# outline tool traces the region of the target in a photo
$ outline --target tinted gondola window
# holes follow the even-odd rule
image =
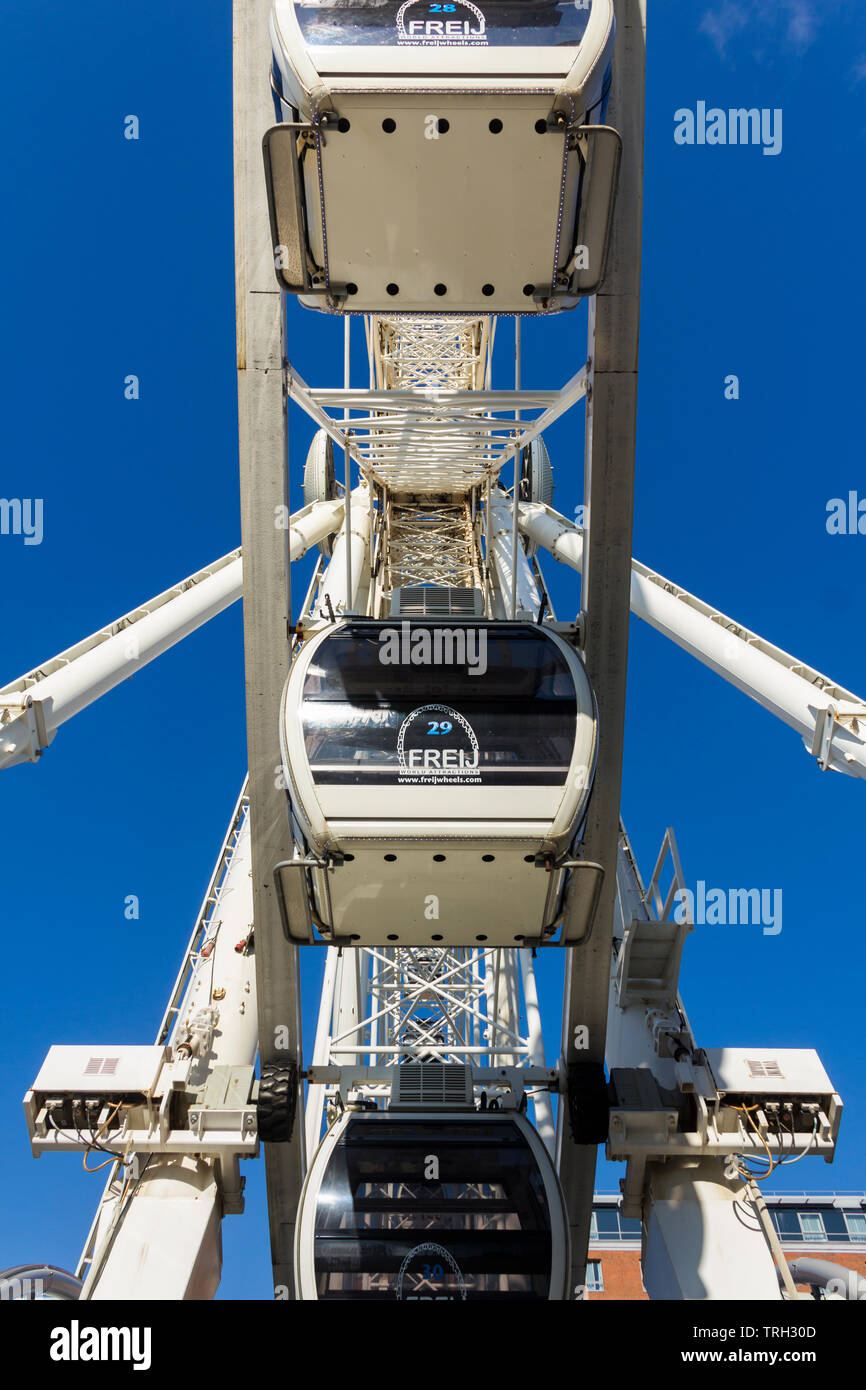
[[[552,1251],[550,1217],[541,1170],[524,1135],[510,1119],[461,1123],[399,1122],[359,1118],[351,1120],[332,1153],[319,1193],[315,1217],[314,1266],[318,1299],[418,1300],[549,1299]],[[434,1155],[439,1176],[427,1177]]]
[[[433,3],[429,0],[324,0],[295,0],[295,8],[304,38],[309,45],[457,47],[471,46],[546,47],[580,44],[589,20],[592,0],[583,5],[572,0],[479,0],[475,3],[453,0],[448,3]]]
[[[307,754],[316,783],[395,785],[565,785],[576,736],[577,701],[573,677],[561,649],[538,629],[494,626],[463,627],[408,623],[396,629],[386,624],[349,624],[326,639],[314,652],[304,683],[301,715]]]

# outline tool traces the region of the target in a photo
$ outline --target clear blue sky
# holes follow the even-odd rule
[[[5,209],[0,235],[4,284],[2,496],[44,498],[44,543],[0,536],[1,685],[238,544],[239,537],[234,352],[230,6],[227,0],[73,7],[55,0],[6,0],[0,27]],[[864,537],[827,535],[827,500],[866,488],[862,441],[862,165],[866,151],[866,22],[855,0],[766,4],[753,0],[650,0],[642,333],[635,555],[853,690],[866,694]],[[0,916],[5,954],[0,1102],[0,1267],[38,1259],[74,1266],[102,1185],[75,1158],[31,1160],[20,1101],[51,1042],[151,1040],[245,770],[241,614],[237,607],[63,728],[40,764],[3,773]],[[687,878],[716,886],[782,888],[785,924],[774,938],[753,927],[698,927],[687,945],[681,988],[699,1043],[817,1047],[846,1105],[837,1163],[803,1162],[790,1174],[791,1186],[862,1188],[866,1093],[861,1061],[864,785],[819,771],[793,733],[651,631],[633,624],[623,812],[646,875],[667,824],[675,826]],[[784,110],[784,150],[676,146],[673,112],[698,103]],[[270,1296],[262,1164],[247,1164],[249,1216],[225,1221],[225,1296]],[[524,384],[548,387],[566,380],[585,356],[584,316],[525,325]],[[290,308],[290,354],[307,381],[327,386],[341,379],[342,324]],[[583,422],[579,410],[549,433],[561,511],[580,502]],[[541,974],[549,1051],[558,1051],[561,961],[547,954]],[[546,566],[562,613],[577,608],[576,578]],[[297,484],[312,426],[293,415],[290,455]],[[321,954],[305,958],[309,1042]],[[511,324],[500,323],[500,383],[508,382]],[[123,400],[126,374],[141,377],[140,401]],[[740,376],[740,401],[724,400],[724,377]],[[140,141],[122,138],[126,115],[140,117]],[[124,897],[140,897],[140,921],[124,920]],[[606,1166],[599,1184],[611,1189],[622,1170]],[[354,357],[364,383],[360,328]]]

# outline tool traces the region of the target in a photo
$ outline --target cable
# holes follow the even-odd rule
[[[794,1163],[799,1162],[809,1154],[811,1150],[818,1133],[818,1117],[814,1116],[812,1133],[808,1144],[801,1154],[787,1159],[780,1159],[779,1166],[789,1166]],[[792,1138],[793,1136],[793,1127],[792,1129]]]
[[[772,1174],[778,1165],[761,1130],[754,1120],[752,1112],[761,1108],[758,1104],[749,1106],[745,1105],[731,1105],[731,1109],[746,1115],[748,1120],[766,1150],[769,1166],[764,1173],[756,1173],[746,1167],[744,1156],[738,1156],[738,1166],[741,1176],[757,1182],[763,1181]],[[751,1162],[764,1157],[761,1155],[750,1155]]]
[[[89,1167],[86,1161],[89,1150],[86,1150],[82,1157],[84,1171],[88,1173],[96,1173],[105,1167],[117,1161],[117,1155],[112,1155],[108,1158],[104,1159],[101,1163],[94,1167]]]
[[[130,1103],[118,1102],[97,1130],[90,1129],[90,1140],[86,1139],[78,1125],[73,1121],[76,1136],[84,1149],[82,1164],[85,1171],[89,1173],[95,1173],[112,1163],[120,1162],[125,1167],[125,1161],[118,1153],[99,1142],[104,1133],[116,1118],[121,1109],[133,1109]],[[108,1157],[101,1163],[92,1168],[87,1165],[87,1157],[92,1152],[102,1152]],[[50,1112],[46,1117],[47,1124],[58,1133],[62,1133],[61,1128],[55,1122]]]
[[[109,1154],[113,1157],[117,1156],[113,1151],[108,1149],[94,1141],[92,1137],[90,1142],[85,1139],[78,1126],[73,1120],[73,1127],[80,1144],[87,1151],[94,1150],[103,1152]],[[50,1113],[46,1115],[46,1122],[52,1129],[61,1134],[63,1133],[63,1128],[57,1125]]]

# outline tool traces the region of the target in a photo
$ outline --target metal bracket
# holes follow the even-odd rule
[[[26,722],[30,743],[29,760],[34,762],[38,760],[51,741],[46,728],[42,700],[34,699],[31,694],[27,693],[19,696],[9,697],[0,697],[0,710],[4,709],[13,712],[12,720],[6,722],[0,716],[0,741],[2,741],[4,724],[12,722],[16,719],[22,719]]]
[[[583,926],[581,932],[573,931],[566,937],[563,932],[562,945],[585,945],[591,937],[595,921],[605,876],[604,866],[596,862],[585,860],[566,862],[572,873],[568,896],[574,894],[579,910],[571,914],[572,924],[576,923]]]
[[[325,285],[325,269],[313,263],[309,251],[306,198],[297,145],[299,138],[307,148],[315,150],[318,159],[318,141],[324,138],[317,127],[307,122],[283,122],[264,132],[262,147],[276,277],[280,288],[291,294],[328,296],[337,302],[347,298],[346,286]],[[288,266],[283,263],[284,254],[289,260]]]
[[[298,879],[292,874],[288,881],[290,885],[288,896],[282,875],[284,871],[291,869],[318,869],[323,871],[329,921],[333,924],[333,910],[330,891],[329,872],[344,863],[343,855],[336,853],[320,858],[311,855],[294,857],[277,863],[273,870],[273,881],[277,897],[284,929],[287,939],[313,945],[322,944],[330,946],[351,946],[355,944],[350,937],[338,936],[331,932],[320,941],[316,937],[313,927],[312,907],[306,878]],[[304,928],[300,933],[292,924],[295,917],[299,918]]]
[[[834,701],[816,711],[815,729],[811,749],[811,755],[816,758],[823,772],[829,770],[832,762],[834,737],[840,729],[847,729],[859,736],[859,720],[866,720],[866,707],[850,707],[841,711]]]
[[[191,1132],[198,1138],[208,1132],[218,1131],[222,1133],[236,1131],[240,1137],[247,1139],[257,1131],[256,1105],[251,1099],[254,1074],[253,1066],[217,1066],[213,1070],[197,1102],[189,1110],[188,1121]]]

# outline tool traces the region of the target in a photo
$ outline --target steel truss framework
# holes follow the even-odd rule
[[[559,391],[507,391],[419,388],[394,390],[312,389],[291,369],[289,375],[290,397],[328,432],[342,450],[346,447],[363,475],[397,493],[464,491],[495,480],[504,466],[584,395],[587,377],[584,367]],[[524,428],[516,426],[517,419],[533,415]],[[346,411],[353,412],[349,427],[343,422]]]
[[[465,499],[450,503],[431,501],[394,501],[389,505],[385,545],[385,584],[388,589],[424,585],[481,588],[481,559],[476,531],[469,504]]]
[[[322,1076],[322,1083],[310,1085],[306,1116],[309,1159],[318,1145],[324,1105],[332,1106],[341,1094],[376,1098],[389,1093],[394,1069],[409,1063],[438,1063],[448,1066],[471,1066],[475,1075],[483,1078],[491,1099],[512,1087],[505,1079],[507,1070],[518,1068],[528,1081],[536,1083],[532,1096],[536,1128],[551,1151],[555,1141],[550,1072],[545,1070],[542,1028],[531,951],[442,946],[412,949],[397,947],[369,948],[340,953],[336,947],[328,949],[311,1077]],[[339,1079],[325,1080],[329,1068],[347,1069],[350,1081],[340,1072]]]
[[[481,390],[490,385],[495,324],[489,317],[435,316],[392,316],[366,319],[368,349],[376,386],[383,390]]]
[[[489,1066],[528,1056],[530,1045],[497,1009],[501,981],[514,973],[513,953],[465,948],[365,948],[358,953],[359,973],[367,1000],[367,1013],[330,1040],[331,1054],[370,1059],[371,1066],[389,1059],[394,1065],[405,1060],[456,1063],[473,1057]]]

